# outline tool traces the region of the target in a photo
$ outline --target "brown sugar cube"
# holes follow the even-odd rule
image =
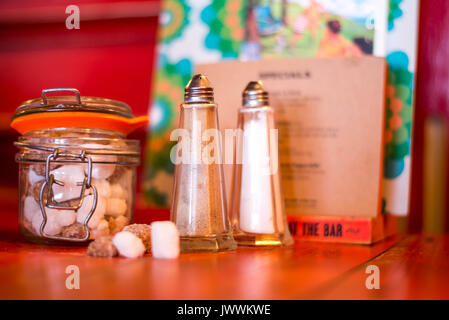
[[[113,240],[113,236],[104,236],[99,238],[98,238],[91,242],[88,247],[87,252],[88,256],[99,257],[112,257],[117,256],[118,252],[112,241]]]
[[[22,219],[21,223],[23,228],[24,228],[29,232],[34,234],[36,232],[33,229],[32,224],[31,222],[25,219]]]
[[[46,170],[46,166],[45,163],[41,163],[43,164],[35,164],[30,166],[29,168],[32,170],[39,176],[45,177]],[[54,164],[54,163],[50,165],[50,171],[52,171],[61,167],[61,165]]]
[[[42,185],[44,182],[45,181],[40,181],[32,185],[31,184],[29,191],[31,196],[33,196],[36,202],[39,203],[40,203],[40,192]],[[47,187],[44,193],[44,203],[46,203],[46,193]]]
[[[110,177],[107,178],[107,180],[111,182],[115,181],[120,178],[120,176],[124,174],[126,170],[126,169],[121,166],[116,166],[116,167],[113,173]]]
[[[63,237],[77,239],[81,239],[85,237],[85,232],[83,224],[78,223],[74,223],[74,224],[67,226],[63,228],[61,234]]]
[[[46,167],[44,162],[43,164],[31,165],[30,168],[32,170],[38,175],[41,176],[45,176],[46,171],[45,173]]]
[[[123,231],[127,231],[132,233],[142,240],[146,250],[146,252],[150,252],[151,250],[151,228],[149,225],[143,224],[133,224],[126,226],[123,230]]]
[[[122,231],[125,226],[129,223],[129,219],[127,217],[123,216],[120,216],[116,218],[111,217],[107,218],[107,220],[109,224],[110,234],[114,234],[119,232]]]

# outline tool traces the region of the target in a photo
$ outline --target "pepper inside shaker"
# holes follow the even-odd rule
[[[217,106],[214,101],[213,90],[207,78],[202,75],[194,75],[186,87],[184,103],[180,107],[181,111],[180,118],[180,128],[185,135],[181,136],[177,146],[175,172],[174,194],[171,210],[171,219],[176,225],[180,233],[181,247],[181,252],[212,251],[234,250],[236,245],[231,232],[227,211],[223,171],[221,160],[221,142],[219,138]]]

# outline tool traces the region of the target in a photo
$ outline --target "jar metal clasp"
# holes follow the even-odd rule
[[[92,216],[96,208],[97,204],[98,193],[96,187],[91,184],[92,168],[92,159],[86,155],[84,150],[77,154],[61,152],[57,149],[54,152],[47,156],[46,160],[45,175],[45,180],[41,187],[39,197],[39,203],[43,219],[40,228],[40,233],[43,237],[56,240],[73,241],[81,242],[89,239],[90,233],[88,226],[88,223]],[[82,238],[70,238],[59,236],[52,236],[45,233],[45,228],[47,221],[46,207],[48,208],[60,210],[70,210],[77,211],[83,204],[85,193],[87,189],[92,189],[93,193],[93,202],[91,210],[84,220],[83,225],[85,232],[85,236]],[[54,176],[50,171],[51,162],[55,162],[62,159],[75,162],[86,163],[86,160],[88,165],[87,174],[82,181],[78,182],[77,185],[81,187],[80,195],[77,204],[69,206],[61,206],[54,200],[53,193],[53,183],[64,187],[64,182],[56,180]],[[45,195],[46,188],[48,193]],[[44,202],[44,197],[47,200]]]

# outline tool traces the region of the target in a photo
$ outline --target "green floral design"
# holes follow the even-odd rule
[[[387,58],[389,65],[387,100],[386,135],[385,170],[385,177],[391,179],[398,177],[404,171],[404,158],[410,155],[410,146],[412,126],[412,104],[413,74],[409,70],[409,60],[407,55],[403,52],[398,51],[390,54]]]
[[[190,72],[184,73],[177,67],[181,62],[177,64],[167,64],[158,71],[155,81],[157,84],[153,101],[153,107],[158,107],[161,114],[158,123],[151,123],[151,128],[152,138],[159,138],[165,136],[168,130],[172,129],[175,123],[174,122],[177,116],[176,106],[182,101],[184,87],[190,78]]]
[[[403,1],[404,0],[390,0],[389,2],[389,6],[388,25],[388,30],[390,31],[394,29],[394,24],[396,19],[400,18],[403,14],[403,12],[400,6]]]
[[[168,63],[167,58],[162,55],[160,57],[159,69],[155,81],[156,85],[154,98],[152,108],[158,108],[159,118],[156,124],[153,121],[149,138],[146,159],[147,164],[145,174],[144,197],[146,202],[158,206],[167,206],[169,201],[169,195],[166,191],[160,189],[161,184],[165,187],[171,185],[171,181],[174,170],[174,166],[170,159],[170,152],[176,142],[169,140],[170,129],[176,126],[175,122],[177,118],[177,106],[182,99],[183,89],[186,84],[189,80],[192,72],[192,65],[190,61],[186,59],[181,60],[175,64]]]
[[[240,47],[243,42],[244,37],[245,17],[247,2],[249,1],[227,0],[215,0],[202,11],[201,17],[202,21],[210,27],[210,31],[205,40],[205,46],[210,49],[220,50],[223,58],[234,59],[239,57]],[[229,25],[229,21],[236,21],[235,25]]]
[[[164,43],[164,44],[168,43],[182,35],[182,32],[189,22],[188,18],[190,9],[185,0],[165,0],[160,17],[160,25],[159,23],[161,29],[159,34],[160,42]]]

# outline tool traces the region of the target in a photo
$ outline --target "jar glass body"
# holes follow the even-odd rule
[[[116,233],[133,220],[136,180],[136,168],[139,163],[139,142],[135,140],[126,140],[122,134],[114,131],[86,128],[55,128],[50,129],[30,131],[19,138],[17,145],[20,149],[16,156],[19,167],[19,226],[24,237],[30,241],[51,244],[83,244],[98,237]]]

